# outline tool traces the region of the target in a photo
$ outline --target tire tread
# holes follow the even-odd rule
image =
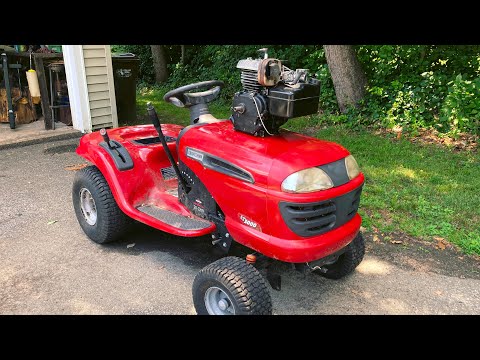
[[[272,305],[270,293],[263,277],[256,268],[249,264],[244,260],[233,256],[229,256],[220,259],[206,266],[196,275],[192,289],[194,304],[198,314],[206,314],[206,312],[202,293],[199,297],[198,290],[205,281],[213,280],[219,282],[224,285],[234,298],[234,300],[238,306],[240,314],[245,315],[268,315],[272,314]]]
[[[365,253],[365,245],[363,235],[359,232],[353,241],[349,244],[346,252],[340,256],[337,262],[331,265],[326,266],[328,270],[326,273],[321,273],[321,275],[327,278],[332,279],[340,279],[352,273],[359,264],[360,264],[364,257]]]
[[[114,241],[129,228],[133,221],[119,208],[115,200],[107,182],[100,170],[95,166],[88,166],[78,171],[75,176],[72,194],[77,217],[82,227],[91,240],[101,244],[108,243]],[[94,232],[82,217],[80,208],[78,209],[78,192],[81,187],[86,187],[93,194],[98,216]]]

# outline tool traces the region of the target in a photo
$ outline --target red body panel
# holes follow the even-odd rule
[[[176,228],[155,219],[137,210],[136,207],[145,204],[151,204],[177,213],[185,216],[194,217],[186,207],[179,202],[177,198],[170,194],[177,190],[177,179],[164,181],[161,175],[160,169],[171,166],[167,157],[160,143],[146,146],[134,144],[131,140],[158,136],[152,124],[113,129],[108,131],[111,140],[115,140],[122,144],[128,151],[135,165],[131,170],[120,171],[115,167],[114,162],[105,150],[97,145],[104,140],[98,132],[85,135],[81,138],[77,153],[98,167],[106,179],[117,203],[124,213],[137,220],[155,228],[180,236],[199,236],[207,234],[216,229],[214,224],[205,229],[188,231]],[[182,126],[168,124],[161,126],[166,136],[177,137]],[[169,148],[176,159],[176,143],[169,143]]]
[[[236,241],[275,259],[295,263],[308,262],[330,255],[350,243],[359,231],[361,219],[358,214],[346,224],[321,235],[304,238],[292,232],[283,220],[278,206],[281,201],[304,203],[315,202],[339,196],[359,187],[364,183],[363,173],[344,185],[327,190],[301,194],[292,194],[281,191],[281,183],[289,175],[300,170],[333,162],[346,157],[350,153],[338,144],[323,141],[286,131],[277,136],[261,138],[235,131],[230,121],[190,127],[179,140],[179,157],[202,181],[225,214],[227,229]],[[77,153],[97,165],[105,176],[119,205],[126,214],[156,228],[181,236],[195,236],[180,232],[151,218],[145,219],[145,215],[134,208],[144,202],[159,204],[170,210],[188,216],[194,216],[175,198],[167,192],[177,187],[176,179],[164,182],[160,174],[160,168],[170,166],[160,144],[140,146],[131,143],[132,139],[156,135],[153,126],[146,125],[109,130],[110,137],[125,145],[134,160],[134,169],[119,172],[105,151],[97,145],[102,139],[98,133],[83,136]],[[254,184],[224,174],[206,167],[200,162],[186,156],[186,147],[209,153],[249,172],[254,177]],[[161,125],[165,135],[176,137],[181,127],[173,125]],[[175,144],[171,142],[169,146],[176,159],[178,154]],[[256,228],[246,225],[241,217],[257,224]],[[211,227],[201,233],[211,232],[215,229],[213,223]]]
[[[279,136],[259,138],[233,130],[232,124],[228,121],[191,128],[183,135],[180,141],[179,152],[181,160],[195,172],[210,192],[225,214],[227,228],[235,240],[270,257],[289,262],[308,262],[330,255],[350,243],[359,231],[361,219],[357,214],[352,220],[336,229],[324,234],[307,238],[301,237],[290,230],[282,218],[279,208],[280,201],[303,203],[315,202],[332,198],[350,192],[363,184],[364,178],[363,173],[346,184],[327,190],[301,194],[292,194],[281,191],[281,184],[285,178],[296,171],[333,162],[349,156],[349,152],[338,144],[319,140],[284,130]],[[255,180],[253,184],[225,175],[205,167],[199,162],[186,156],[186,147],[197,149],[219,157],[249,172]],[[244,224],[240,219],[240,214],[258,224],[257,229]]]

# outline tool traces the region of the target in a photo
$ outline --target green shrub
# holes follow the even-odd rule
[[[168,82],[162,87],[172,88],[194,82],[216,79],[221,80],[225,82],[225,87],[222,92],[222,100],[226,103],[230,103],[234,93],[241,89],[240,76],[240,70],[236,68],[237,61],[249,57],[256,58],[259,56],[258,49],[265,47],[269,49],[269,56],[278,58],[282,60],[286,59],[285,65],[292,68],[304,68],[314,64],[313,62],[309,63],[304,60],[316,52],[322,46],[313,46],[295,45],[291,46],[283,45],[207,45],[205,46],[193,46],[186,49],[187,57],[186,65],[182,65],[178,63],[170,65],[170,76]],[[313,68],[312,71],[317,71],[317,68]]]
[[[460,131],[468,131],[474,133],[480,134],[480,78],[478,77],[473,80],[465,80],[460,73],[454,80],[449,82],[448,93],[442,106],[440,113],[440,121],[442,126],[449,128],[451,132],[455,134]]]
[[[479,108],[478,95],[480,46],[437,46],[431,45],[399,46],[358,46],[358,56],[364,67],[368,80],[367,94],[360,109],[356,112],[367,118],[367,122],[374,125],[385,127],[402,126],[406,131],[426,127],[432,127],[442,132],[453,135],[462,131],[479,133],[478,117],[477,112]]]
[[[352,108],[345,114],[340,114],[333,85],[322,45],[186,45],[185,64],[180,63],[180,45],[170,45],[166,47],[169,60],[170,78],[162,87],[166,90],[194,82],[215,79],[223,80],[226,85],[221,98],[224,103],[230,103],[234,93],[241,89],[240,72],[236,67],[238,60],[248,57],[258,57],[258,48],[269,47],[269,56],[286,60],[285,65],[291,68],[306,68],[320,80],[321,87],[320,98],[320,108],[324,121],[334,123],[342,123],[349,127],[368,125],[391,128],[399,125],[406,131],[415,131],[420,128],[431,127],[454,136],[461,132],[480,133],[479,115],[480,105],[479,89],[480,83],[480,46],[452,45],[368,45],[356,46],[357,54],[366,74],[368,81],[366,95],[358,108]],[[119,50],[136,53],[141,61],[139,82],[143,85],[154,83],[153,67],[149,45],[123,45],[114,47]]]

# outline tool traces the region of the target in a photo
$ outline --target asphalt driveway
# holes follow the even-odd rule
[[[85,236],[77,222],[71,201],[71,186],[75,171],[64,170],[68,166],[85,162],[73,152],[79,139],[75,139],[0,150],[0,314],[194,314],[191,292],[191,285],[196,274],[201,268],[217,258],[212,252],[207,238],[179,238],[139,225],[116,244],[105,246],[96,245]],[[478,259],[461,255],[452,249],[438,250],[433,246],[404,238],[402,247],[372,241],[372,236],[367,236],[367,253],[365,259],[354,274],[343,280],[335,281],[316,276],[307,277],[286,267],[283,272],[282,292],[272,291],[274,314],[480,314],[480,268]]]

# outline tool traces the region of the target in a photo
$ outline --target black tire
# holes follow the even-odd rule
[[[337,261],[333,264],[324,266],[328,270],[324,273],[320,272],[318,273],[326,278],[338,280],[348,275],[354,271],[356,267],[360,264],[363,259],[365,252],[365,245],[363,235],[359,232],[355,238],[347,247],[346,252],[341,255]]]
[[[206,303],[206,296],[207,290],[217,288],[222,290],[228,297],[234,310],[235,315],[272,315],[272,305],[270,293],[263,277],[254,266],[249,264],[244,260],[237,257],[229,256],[220,259],[203,268],[195,277],[192,288],[193,302],[198,315],[209,315]]]
[[[132,221],[129,217],[124,214],[118,206],[104,177],[97,167],[93,166],[89,166],[76,173],[73,184],[72,193],[73,204],[78,221],[87,236],[96,243],[103,244],[114,241],[123,233],[127,230]],[[83,215],[80,203],[80,193],[83,189],[87,189],[90,193],[95,203],[97,217],[94,225],[89,224]]]

